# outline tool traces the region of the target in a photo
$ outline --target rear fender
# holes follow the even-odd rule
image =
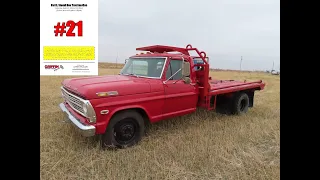
[[[248,95],[249,99],[249,107],[253,107],[254,101],[254,92],[256,91],[252,90],[248,90],[246,91],[241,91],[225,94],[222,95],[218,95],[219,102],[222,102],[219,100],[223,100],[221,101],[226,102],[226,100],[229,102],[231,102],[234,97],[241,93],[246,93]]]

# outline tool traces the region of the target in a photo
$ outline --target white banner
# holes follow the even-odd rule
[[[40,75],[98,75],[98,0],[46,0],[44,1],[40,1]]]

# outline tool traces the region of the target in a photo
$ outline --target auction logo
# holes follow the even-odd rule
[[[65,68],[61,65],[45,65],[45,69],[54,69],[52,70],[57,71],[59,69],[63,69]]]

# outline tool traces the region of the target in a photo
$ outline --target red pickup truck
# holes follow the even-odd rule
[[[141,140],[144,134],[146,123],[154,123],[158,121],[195,112],[198,107],[204,108],[208,110],[224,110],[232,114],[239,114],[246,113],[250,107],[253,107],[254,97],[254,91],[264,89],[265,85],[261,80],[252,82],[229,80],[216,80],[209,78],[209,66],[205,52],[201,52],[189,45],[184,48],[158,45],[144,47],[138,48],[135,50],[146,51],[146,53],[137,54],[129,58],[118,75],[111,75],[65,79],[62,83],[61,90],[64,102],[59,105],[62,111],[66,114],[67,120],[71,122],[85,136],[102,135],[101,142],[102,147],[107,147],[124,148],[134,145]],[[189,51],[195,51],[198,56],[191,56]]]

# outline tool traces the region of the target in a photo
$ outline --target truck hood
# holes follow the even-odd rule
[[[112,75],[105,76],[85,77],[78,78],[66,79],[61,83],[66,89],[75,93],[87,99],[92,99],[101,98],[95,93],[102,92],[117,91],[119,96],[136,94],[143,93],[147,93],[151,92],[150,83],[147,81],[150,79],[131,77],[132,76]]]

